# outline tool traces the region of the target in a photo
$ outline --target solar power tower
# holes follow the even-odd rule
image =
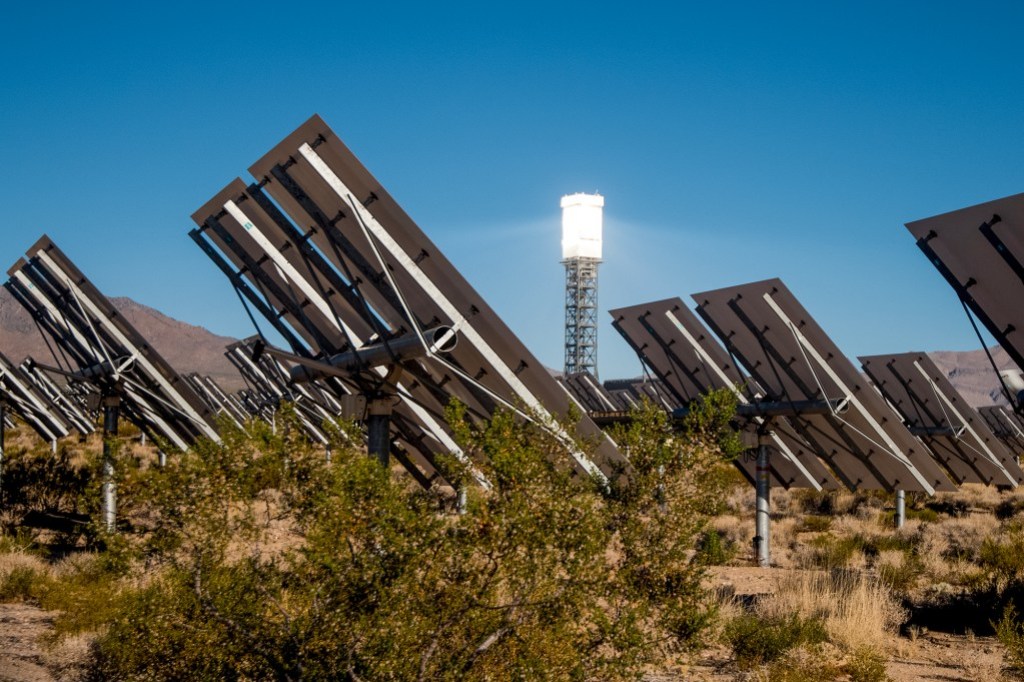
[[[1024,194],[1018,194],[905,224],[920,249],[954,290],[965,309],[979,320],[1019,367],[1024,369],[1024,296]],[[1023,410],[1019,399],[1000,377],[1004,391],[1015,410]],[[979,340],[984,348],[985,342],[978,331]],[[993,361],[993,372],[999,373]]]
[[[562,197],[562,255],[566,273],[565,296],[565,352],[564,373],[569,376],[586,371],[597,378],[597,336],[598,268],[602,258],[602,238],[604,197],[578,193]]]
[[[1014,488],[1024,480],[1024,475],[1014,455],[1005,448],[978,412],[968,405],[933,361],[925,353],[903,353],[892,355],[868,356],[859,359],[865,371],[893,409],[899,413],[908,429],[922,440],[956,483],[980,483]]]
[[[851,489],[878,489],[896,492],[898,506],[906,489],[928,493],[956,488],[923,445],[907,429],[881,396],[869,385],[779,279],[773,279],[693,295],[700,315],[723,343],[731,356],[739,360],[770,402],[805,404],[825,403],[830,408],[785,416],[804,443]]]
[[[9,278],[4,285],[19,303],[27,309],[40,329],[54,342],[54,359],[58,366],[35,365],[40,368],[73,381],[91,384],[99,393],[104,412],[103,519],[108,530],[114,531],[116,516],[116,493],[110,439],[118,433],[118,419],[122,414],[152,438],[183,450],[204,437],[219,442],[212,413],[188,385],[129,323],[49,238],[43,235],[8,272]]]
[[[411,473],[419,479],[445,478],[437,456],[449,452],[469,463],[445,423],[444,410],[452,398],[463,402],[471,419],[484,419],[501,407],[544,424],[567,443],[578,473],[607,480],[627,467],[615,445],[585,416],[571,434],[554,419],[569,413],[569,397],[420,229],[320,118],[315,115],[249,169],[257,182],[235,180],[192,216],[198,227],[190,235],[230,280],[246,306],[260,314],[288,344],[286,352],[269,346],[262,350],[289,364],[293,383],[314,381],[339,396],[349,393],[367,397],[368,450],[385,461],[398,445],[418,456],[428,469]],[[597,439],[597,448],[589,455],[574,445],[576,436]]]

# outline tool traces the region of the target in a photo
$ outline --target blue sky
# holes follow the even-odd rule
[[[0,263],[9,267],[42,232],[49,233],[108,296],[124,295],[224,335],[246,336],[253,330],[228,284],[188,237],[189,214],[315,111],[319,112],[542,361],[561,368],[563,312],[559,198],[565,193],[598,191],[606,197],[605,258],[600,277],[600,307],[607,308],[780,276],[848,355],[979,346],[952,292],[918,251],[902,223],[1024,190],[1024,66],[1019,47],[1024,7],[1016,3],[666,3],[515,3],[248,3],[215,7],[183,2],[159,5],[17,3],[0,22],[0,207]],[[600,348],[601,378],[636,375],[641,367],[601,313]]]

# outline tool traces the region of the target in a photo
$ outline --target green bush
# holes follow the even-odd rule
[[[924,572],[924,564],[918,556],[911,552],[905,552],[903,562],[898,566],[884,564],[877,567],[877,573],[879,580],[897,592],[906,592],[916,584],[917,580]]]
[[[810,544],[814,549],[811,560],[814,566],[825,569],[845,568],[855,553],[864,549],[865,545],[863,537],[859,535],[849,536],[840,538],[830,535],[822,535],[811,540]]]
[[[821,516],[826,516],[833,515],[836,511],[836,497],[835,493],[825,490],[818,491],[807,489],[801,489],[791,492],[798,506],[804,513]]]
[[[870,648],[860,648],[848,657],[840,669],[849,676],[850,682],[887,682],[891,679],[886,672],[885,659],[880,653]]]
[[[980,567],[992,573],[994,578],[1008,580],[1018,576],[1024,575],[1024,535],[1019,530],[997,538],[984,538],[978,553],[977,563]]]
[[[30,566],[15,566],[0,579],[0,602],[12,602],[32,599],[36,595],[34,590],[39,580],[39,573]]]
[[[735,547],[724,539],[715,529],[709,529],[703,533],[698,544],[697,552],[694,560],[700,565],[725,565],[735,556]]]
[[[830,530],[832,522],[832,518],[824,515],[812,515],[805,515],[801,524],[798,528],[798,532],[826,532]]]
[[[936,523],[939,519],[939,513],[933,509],[928,508],[916,509],[908,507],[905,510],[905,516],[907,520],[918,520],[924,523]],[[895,523],[895,511],[890,509],[883,513],[881,517],[883,523],[887,526],[893,526]]]
[[[773,682],[820,682],[839,678],[843,673],[840,667],[821,652],[819,646],[811,646],[806,649],[794,649],[767,666],[765,678]]]
[[[992,623],[997,637],[1004,647],[1007,660],[1019,675],[1024,673],[1024,624],[1019,619],[1013,603],[1006,606],[998,623]]]
[[[723,423],[713,412],[703,412],[689,436],[680,436],[662,411],[646,410],[615,438],[630,455],[629,485],[614,481],[606,487],[578,476],[564,441],[538,424],[500,413],[483,425],[474,425],[457,404],[448,413],[456,438],[491,484],[489,491],[470,486],[464,514],[450,514],[450,488],[419,489],[340,439],[334,443],[331,464],[282,417],[276,433],[256,426],[250,434],[226,429],[222,444],[205,443],[170,460],[166,468],[128,467],[124,485],[131,490],[133,522],[124,541],[112,541],[108,551],[72,570],[66,587],[42,590],[42,600],[66,612],[57,622],[62,632],[99,630],[93,675],[103,679],[603,679],[636,679],[643,667],[697,645],[716,614],[704,591],[702,565],[689,559],[732,474],[716,438],[707,437]],[[455,460],[438,463],[450,482],[468,475]]]
[[[802,619],[796,614],[776,619],[766,619],[754,614],[745,614],[727,624],[724,631],[725,640],[732,650],[737,665],[743,669],[748,669],[778,660],[791,649],[800,645],[821,643],[827,640],[827,633],[824,623],[816,618]]]

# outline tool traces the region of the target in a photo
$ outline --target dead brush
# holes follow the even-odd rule
[[[817,618],[823,620],[830,641],[849,652],[867,649],[884,650],[908,615],[889,588],[874,578],[863,573],[849,571],[815,572],[794,573],[780,579],[773,594],[760,601],[756,608],[759,614],[767,618],[782,618],[795,614],[804,619]]]

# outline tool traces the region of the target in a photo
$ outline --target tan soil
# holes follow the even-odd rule
[[[54,678],[44,665],[43,653],[39,639],[53,628],[53,614],[27,604],[13,603],[15,604],[0,604],[0,682],[53,682]]]

